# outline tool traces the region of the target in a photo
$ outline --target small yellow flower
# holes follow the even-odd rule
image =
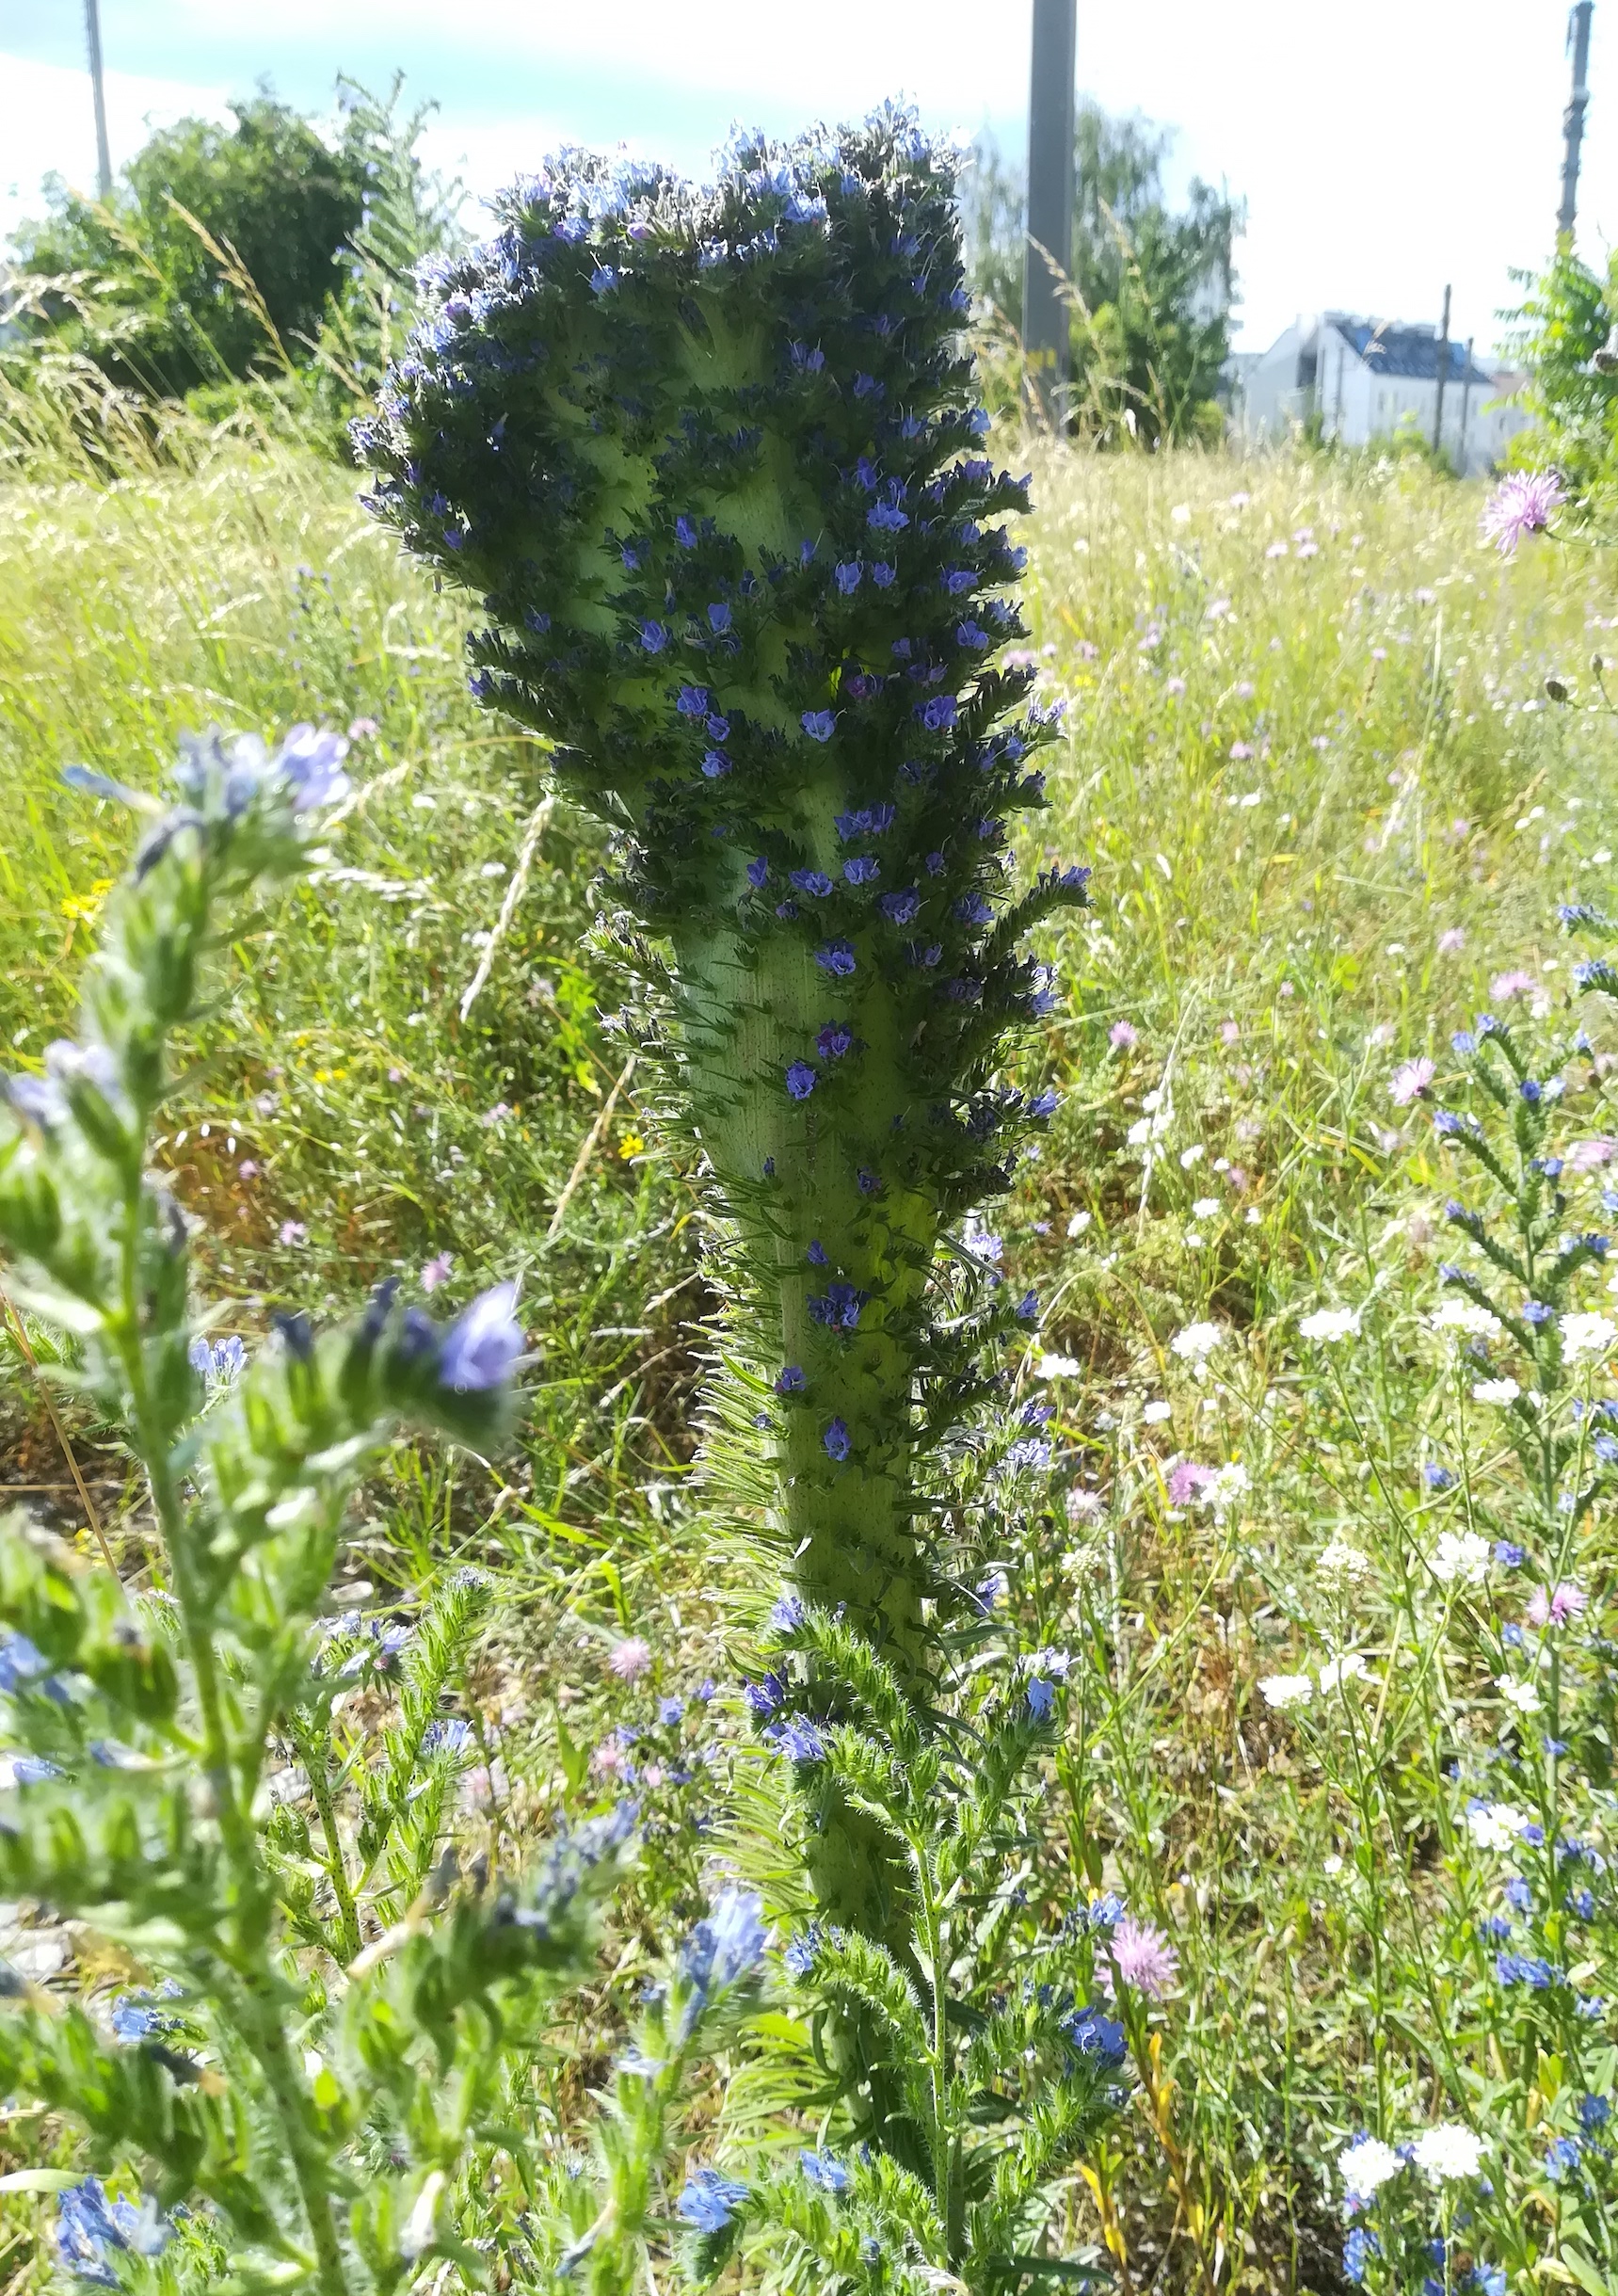
[[[93,881],[86,893],[66,895],[60,902],[60,913],[72,922],[93,922],[113,882],[109,877]]]
[[[644,1153],[645,1145],[644,1138],[637,1132],[632,1132],[623,1136],[619,1144],[618,1152],[620,1159],[627,1161]]]

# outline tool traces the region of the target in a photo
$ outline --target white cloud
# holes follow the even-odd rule
[[[4,158],[0,162],[0,241],[24,217],[42,215],[45,205],[40,185],[47,172],[57,172],[72,188],[93,196],[96,186],[96,148],[91,89],[87,71],[0,54],[0,86],[4,86],[5,127]],[[189,114],[225,118],[227,88],[110,71],[105,76],[109,148],[115,171],[138,151],[152,127],[169,124]]]

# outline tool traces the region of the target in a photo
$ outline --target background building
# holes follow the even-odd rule
[[[1434,435],[1441,350],[1448,351],[1443,407],[1443,443],[1456,468],[1466,473],[1489,470],[1500,460],[1509,439],[1530,420],[1523,409],[1504,402],[1521,380],[1514,372],[1483,366],[1459,342],[1442,345],[1435,329],[1326,313],[1299,319],[1235,378],[1233,416],[1237,429],[1250,438],[1282,438],[1294,426],[1314,424],[1322,438],[1359,447],[1411,433],[1430,442]]]

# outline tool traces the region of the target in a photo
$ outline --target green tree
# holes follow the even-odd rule
[[[18,269],[39,282],[24,328],[50,329],[120,382],[161,396],[299,360],[316,335],[330,298],[344,281],[343,249],[363,218],[366,152],[354,136],[334,152],[300,114],[264,92],[232,107],[233,128],[192,118],[152,136],[106,205],[58,193],[46,221],[23,231]]]
[[[1076,120],[1076,196],[1072,271],[1074,415],[1076,425],[1106,439],[1130,434],[1145,441],[1193,436],[1216,425],[1218,378],[1229,351],[1229,314],[1235,297],[1234,242],[1245,220],[1242,203],[1193,178],[1182,212],[1169,210],[1161,172],[1173,136],[1140,117],[1117,119],[1085,100]],[[964,229],[973,292],[1013,329],[1020,323],[1026,252],[1024,185],[991,136],[983,137],[963,187]]]
[[[1521,306],[1502,315],[1514,327],[1510,345],[1530,377],[1522,401],[1536,419],[1513,443],[1513,461],[1535,467],[1555,464],[1574,499],[1587,515],[1610,506],[1618,489],[1618,359],[1608,346],[1618,325],[1618,257],[1602,277],[1564,247],[1543,274],[1514,273],[1514,279],[1528,291]]]

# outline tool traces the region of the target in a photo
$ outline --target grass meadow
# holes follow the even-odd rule
[[[1494,995],[1554,1010],[1570,993],[1558,902],[1602,897],[1618,843],[1618,741],[1590,665],[1618,620],[1610,562],[1541,539],[1503,563],[1478,541],[1479,491],[1400,461],[1086,455],[1035,446],[1028,613],[1044,690],[1070,704],[1027,855],[1092,864],[1092,909],[1044,937],[1065,993],[1030,1061],[1065,1104],[995,1221],[1009,1274],[1039,1288],[1045,1319],[1017,1382],[1055,1402],[1050,1468],[1006,1484],[1001,1520],[1013,1601],[1082,1655],[1072,1731],[1048,1779],[1049,1825],[1096,1845],[1089,1871],[1170,1933],[1179,1967],[1124,2136],[1071,2185],[1072,2233],[1106,2244],[1125,2288],[1336,2288],[1341,2228],[1326,2161],[1370,2113],[1457,2111],[1491,2073],[1462,1909],[1450,1903],[1440,1754],[1475,1705],[1476,1654],[1418,1565],[1446,1517],[1420,1470],[1449,1439],[1444,1375],[1422,1334],[1436,1295],[1448,1180],[1422,1101],[1389,1088],[1413,1059],[1450,1072],[1450,1034]],[[99,470],[37,446],[0,478],[0,1033],[24,1066],[64,1026],[103,893],[127,855],[127,816],[59,786],[74,760],[150,788],[187,727],[276,730],[300,718],[353,727],[356,779],[314,874],[243,936],[159,1151],[183,1205],[207,1225],[210,1280],[244,1331],[281,1306],[335,1311],[384,1275],[438,1281],[441,1307],[518,1276],[536,1357],[521,1438],[506,1457],[435,1464],[403,1448],[362,1510],[351,1561],[354,1599],[414,1600],[441,1568],[475,1559],[498,1578],[496,1621],[469,1685],[524,1824],[606,1789],[613,1726],[713,1677],[717,1738],[744,1746],[721,1624],[731,1550],[692,1485],[710,1231],[697,1171],[663,1135],[610,1027],[615,979],[591,944],[594,832],[546,801],[540,750],[467,698],[460,618],[357,506],[354,475],[292,444],[199,433]],[[4,1475],[64,1525],[83,1518],[14,1330],[5,1331]],[[1354,1646],[1374,1668],[1336,1738],[1300,1734],[1257,1684]],[[681,1832],[678,1785],[649,1785],[654,1843],[632,1918],[651,1929],[732,1831]],[[117,1446],[81,1418],[72,1440],[126,1569],[140,1568],[144,1521]],[[628,1692],[602,1663],[620,1634],[650,1642],[655,1673]],[[1324,1305],[1361,1315],[1344,1345],[1312,1346],[1298,1321]],[[1600,1057],[1569,1116],[1599,1134]],[[0,2273],[35,2272],[20,2208]],[[1363,1559],[1346,1577],[1315,1567],[1334,1543]]]

